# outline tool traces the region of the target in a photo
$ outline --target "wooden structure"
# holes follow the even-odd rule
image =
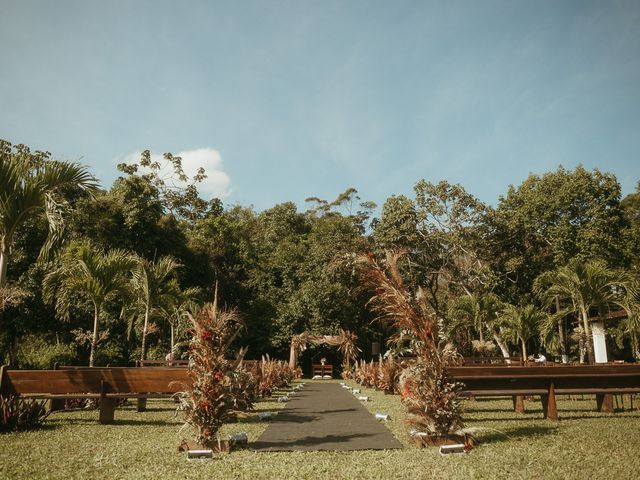
[[[565,366],[559,365],[552,368],[542,366],[466,367],[449,367],[448,370],[455,380],[464,383],[463,395],[474,396],[513,396],[515,411],[524,411],[522,396],[540,395],[545,419],[558,420],[558,416],[555,395],[592,394],[596,395],[597,409],[603,412],[613,412],[613,395],[640,393],[640,365],[609,365]]]
[[[522,365],[522,361],[521,357],[508,357],[510,358],[502,357],[462,357],[460,361],[460,366],[487,366],[492,365],[496,366],[503,365],[510,365],[515,366]]]
[[[314,364],[312,365],[313,377],[315,377],[318,375],[323,377],[326,375],[333,377],[333,367],[332,365],[324,364]]]
[[[169,367],[140,368],[136,367],[77,367],[54,370],[9,370],[3,365],[0,369],[0,394],[5,395],[15,395],[23,398],[46,399],[54,401],[59,400],[83,398],[98,399],[100,407],[99,418],[101,423],[113,422],[117,399],[125,398],[164,398],[183,390],[185,385],[190,383],[186,369]]]
[[[350,331],[341,330],[340,334],[332,336],[328,335],[314,335],[308,332],[293,336],[291,341],[289,365],[294,371],[297,367],[298,355],[306,349],[308,344],[316,345],[320,345],[324,344],[336,347],[342,354],[344,358],[344,364],[348,369],[350,364],[354,362],[361,350],[356,346],[357,336]]]
[[[175,360],[169,360],[171,361],[163,360],[140,360],[136,361],[136,366],[143,367],[187,367],[189,363],[189,360],[177,359]]]

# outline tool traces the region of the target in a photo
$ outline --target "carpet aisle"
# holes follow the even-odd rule
[[[337,382],[309,381],[302,390],[292,397],[284,409],[280,411],[258,440],[250,446],[257,451],[287,451],[392,449],[403,448],[400,443],[383,424],[378,421],[374,417],[351,392],[342,388]]]

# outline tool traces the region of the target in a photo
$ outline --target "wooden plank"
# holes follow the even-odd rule
[[[129,393],[159,392],[174,393],[184,389],[183,384],[190,384],[186,369],[180,369],[171,367],[143,368],[128,367],[116,368],[105,368],[62,370],[8,370],[5,389],[7,393],[26,394],[48,393],[53,394],[88,393],[101,393],[101,382],[107,382],[110,387],[110,392]]]

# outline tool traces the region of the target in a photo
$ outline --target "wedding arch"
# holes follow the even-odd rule
[[[308,344],[319,345],[323,344],[336,347],[343,356],[343,362],[347,369],[357,359],[358,354],[361,350],[356,346],[357,335],[349,331],[341,330],[338,335],[314,335],[308,332],[304,332],[293,336],[291,342],[289,366],[293,369],[297,368],[298,355],[306,349]]]

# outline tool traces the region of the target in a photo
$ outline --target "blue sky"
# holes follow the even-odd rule
[[[88,163],[107,187],[118,174],[115,164],[143,150],[182,152],[188,165],[204,162],[213,175],[205,190],[222,195],[226,204],[239,203],[262,209],[290,199],[302,206],[309,195],[331,200],[348,187],[358,188],[361,198],[381,203],[392,193],[410,194],[417,180],[458,182],[485,202],[494,203],[510,184],[519,184],[530,172],[543,173],[562,164],[570,169],[580,163],[617,174],[625,194],[633,191],[640,177],[640,11],[639,1],[403,1],[138,1],[0,0],[0,138],[53,152],[55,157]]]

